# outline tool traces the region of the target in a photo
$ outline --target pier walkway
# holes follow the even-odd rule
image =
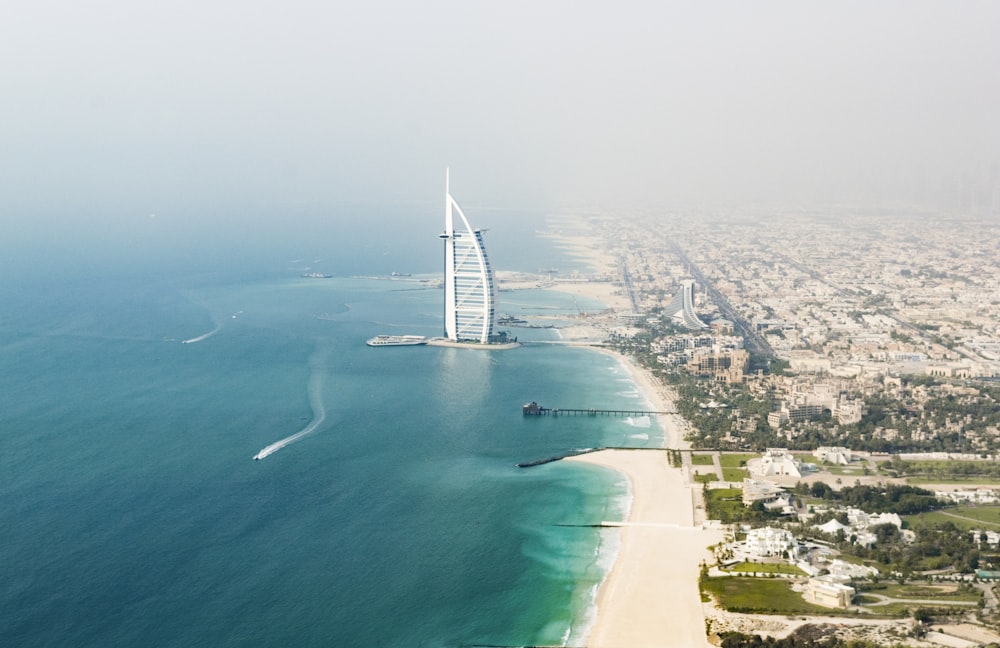
[[[631,410],[601,409],[590,408],[586,409],[572,408],[549,408],[543,407],[533,401],[522,406],[522,412],[524,416],[560,415],[579,416],[643,416],[664,415],[677,414],[676,410],[670,411]]]

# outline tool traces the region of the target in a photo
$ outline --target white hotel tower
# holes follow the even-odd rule
[[[450,194],[448,174],[446,170],[446,208],[445,231],[439,236],[444,240],[445,248],[444,262],[445,268],[444,334],[450,340],[489,343],[494,335],[496,319],[497,289],[483,240],[483,230],[472,228],[459,205]],[[460,221],[457,228],[454,216],[457,212]]]

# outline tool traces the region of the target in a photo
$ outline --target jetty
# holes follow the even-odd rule
[[[546,408],[533,401],[522,406],[522,415],[527,416],[561,415],[578,416],[625,416],[629,417],[677,414],[676,410],[672,411],[628,410],[585,408]]]
[[[517,463],[515,467],[522,468],[529,468],[559,461],[563,459],[599,451],[607,448],[602,447],[597,448],[587,448],[572,450],[559,455],[555,455],[539,459]]]

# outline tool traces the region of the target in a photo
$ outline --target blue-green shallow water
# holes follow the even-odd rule
[[[590,523],[622,515],[626,486],[612,473],[563,463],[523,470],[514,463],[598,444],[659,445],[657,433],[613,419],[524,419],[519,406],[529,399],[553,406],[615,407],[638,403],[635,388],[614,359],[591,351],[546,345],[486,352],[426,347],[371,349],[363,340],[381,332],[438,334],[441,293],[415,283],[348,279],[306,280],[284,271],[247,277],[121,276],[4,286],[4,310],[0,325],[0,632],[4,645],[311,646],[454,646],[472,644],[557,644],[584,628],[591,594],[614,550],[593,530],[554,526],[559,523]],[[260,461],[250,460],[263,447],[305,428],[322,414],[317,430]],[[545,337],[549,331],[516,331],[524,339]]]

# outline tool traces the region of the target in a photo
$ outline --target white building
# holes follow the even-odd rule
[[[758,465],[756,475],[761,477],[776,476],[787,476],[802,477],[802,463],[788,452],[788,450],[783,448],[768,448]]]
[[[832,519],[821,525],[815,525],[816,528],[825,533],[831,534],[835,534],[839,531],[844,531],[845,535],[849,532],[851,527],[841,523],[835,519]]]
[[[984,531],[977,529],[971,529],[969,532],[977,546],[981,546],[983,542],[982,538],[985,533],[985,543],[991,548],[996,548],[1000,542],[1000,533],[993,531]]]
[[[949,491],[935,491],[935,497],[944,500],[949,500],[955,502],[967,502],[983,504],[990,503],[995,503],[1000,501],[995,490],[982,488],[978,489]]]
[[[786,551],[794,553],[796,546],[794,535],[788,530],[771,527],[762,527],[749,530],[744,544],[746,555],[759,557],[780,556]]]
[[[850,605],[856,590],[852,587],[819,577],[809,579],[803,594],[806,601],[827,607],[836,608],[845,608]]]
[[[473,229],[460,207],[451,195],[446,172],[446,212],[445,231],[440,235],[445,245],[445,276],[444,333],[448,340],[487,343],[492,340],[496,325],[497,286],[486,252],[481,229]],[[460,217],[459,228],[455,227],[455,212]]]
[[[775,501],[787,494],[782,486],[766,480],[755,480],[748,478],[744,478],[742,489],[742,501],[744,506],[752,506],[755,502],[760,501],[767,503]],[[783,504],[788,504],[787,497],[783,500]]]
[[[887,513],[869,514],[857,508],[847,508],[846,510],[849,522],[852,528],[862,530],[882,524],[894,524],[898,529],[902,529],[902,521],[898,514],[892,513]]]
[[[843,582],[847,582],[852,579],[859,579],[870,578],[879,574],[878,568],[850,563],[837,559],[833,559],[828,566],[830,579]]]
[[[853,458],[850,450],[843,447],[819,447],[815,450],[814,455],[823,462],[841,465],[846,465],[850,463]]]

